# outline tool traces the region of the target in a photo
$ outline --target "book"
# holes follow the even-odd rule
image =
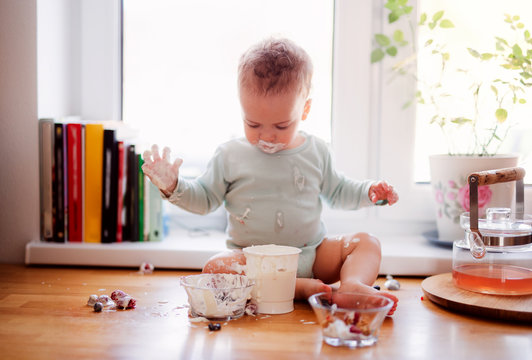
[[[117,145],[118,167],[118,177],[117,200],[117,214],[116,219],[117,223],[116,228],[116,242],[122,242],[123,238],[123,229],[125,217],[124,204],[124,194],[126,186],[126,171],[125,167],[126,163],[125,158],[124,141],[118,141]]]
[[[67,142],[68,144],[67,135],[67,124],[62,122],[63,136],[62,148],[63,156],[63,160],[62,165],[63,169],[62,173],[63,179],[63,201],[64,237],[63,241],[67,242],[69,238],[69,214],[68,191],[68,157]]]
[[[42,241],[52,241],[54,228],[53,219],[53,190],[52,186],[53,170],[53,160],[54,154],[53,150],[54,132],[54,119],[44,118],[39,120],[39,162],[40,184],[40,236]]]
[[[126,186],[124,200],[125,211],[126,215],[123,227],[123,241],[136,241],[138,237],[138,229],[137,227],[138,219],[138,163],[136,153],[135,145],[129,145],[126,150],[126,163],[127,161],[126,170],[127,175],[126,178]]]
[[[82,216],[83,214],[82,209],[83,205],[82,200],[82,164],[82,125],[78,123],[70,123],[66,125],[67,141],[67,188],[68,205],[67,209],[68,213],[68,242],[82,242],[82,227],[83,221]]]
[[[104,129],[103,136],[103,152],[102,175],[102,188],[101,235],[101,243],[107,243],[116,242],[117,210],[118,170],[118,151],[115,130],[108,129]]]
[[[101,242],[102,199],[102,195],[103,135],[104,130],[102,124],[88,124],[85,125],[85,201],[84,228],[85,242],[92,243],[96,243]]]
[[[149,241],[161,241],[163,236],[163,201],[160,195],[159,189],[150,181],[148,181],[149,195]]]
[[[53,172],[53,176],[52,180],[53,184],[53,206],[52,210],[53,214],[53,229],[54,227],[53,238],[53,242],[65,242],[65,211],[64,188],[65,184],[64,173],[64,149],[63,151],[64,133],[63,124],[59,123],[54,123],[54,144],[53,149],[54,153]]]
[[[138,187],[138,193],[137,197],[138,201],[137,213],[138,219],[138,238],[137,240],[141,242],[144,241],[144,174],[142,170],[143,160],[141,155],[137,153],[137,165]]]
[[[143,194],[144,198],[144,202],[143,225],[144,232],[143,237],[144,241],[149,241],[150,231],[150,193],[151,195],[149,186],[150,182],[147,176],[146,177],[143,172],[144,188]]]
[[[86,159],[85,161],[86,153],[86,129],[84,124],[82,124],[81,129],[81,205],[82,203],[81,210],[81,242],[85,242],[85,179]]]

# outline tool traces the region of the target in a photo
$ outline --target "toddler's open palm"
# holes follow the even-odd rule
[[[170,161],[170,150],[167,146],[163,150],[162,157],[160,156],[158,146],[156,145],[152,145],[151,150],[146,150],[143,154],[144,163],[142,167],[143,172],[147,175],[153,184],[157,186],[160,190],[168,196],[174,191],[177,185],[179,170],[179,168],[184,160],[177,158],[172,164]]]

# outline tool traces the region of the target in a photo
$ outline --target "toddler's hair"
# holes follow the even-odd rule
[[[312,62],[310,57],[305,50],[290,40],[282,38],[269,38],[253,46],[241,56],[238,68],[238,81],[239,89],[244,89],[258,95],[274,95],[285,94],[294,91],[298,92],[303,91],[306,97],[310,91],[313,69]]]

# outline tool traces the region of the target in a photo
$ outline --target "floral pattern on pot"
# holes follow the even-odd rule
[[[455,223],[459,223],[461,212],[470,212],[469,184],[465,183],[459,183],[453,180],[449,180],[445,185],[440,182],[434,187],[434,195],[438,210],[437,214],[439,218],[446,217],[450,219]],[[478,187],[478,200],[479,216],[484,216],[492,197],[492,191],[488,185]]]

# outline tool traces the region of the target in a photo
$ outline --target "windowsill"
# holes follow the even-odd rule
[[[52,243],[36,241],[29,242],[26,246],[26,265],[72,265],[95,266],[138,267],[144,262],[149,262],[157,268],[192,269],[200,269],[207,260],[216,253],[225,250],[225,236],[223,232],[214,231],[197,236],[191,236],[184,232],[175,232],[168,238],[161,242],[131,242],[107,244],[65,243]],[[423,236],[417,235],[411,236],[386,236],[380,238],[382,249],[382,258],[380,274],[426,276],[452,271],[452,250],[429,243]]]

